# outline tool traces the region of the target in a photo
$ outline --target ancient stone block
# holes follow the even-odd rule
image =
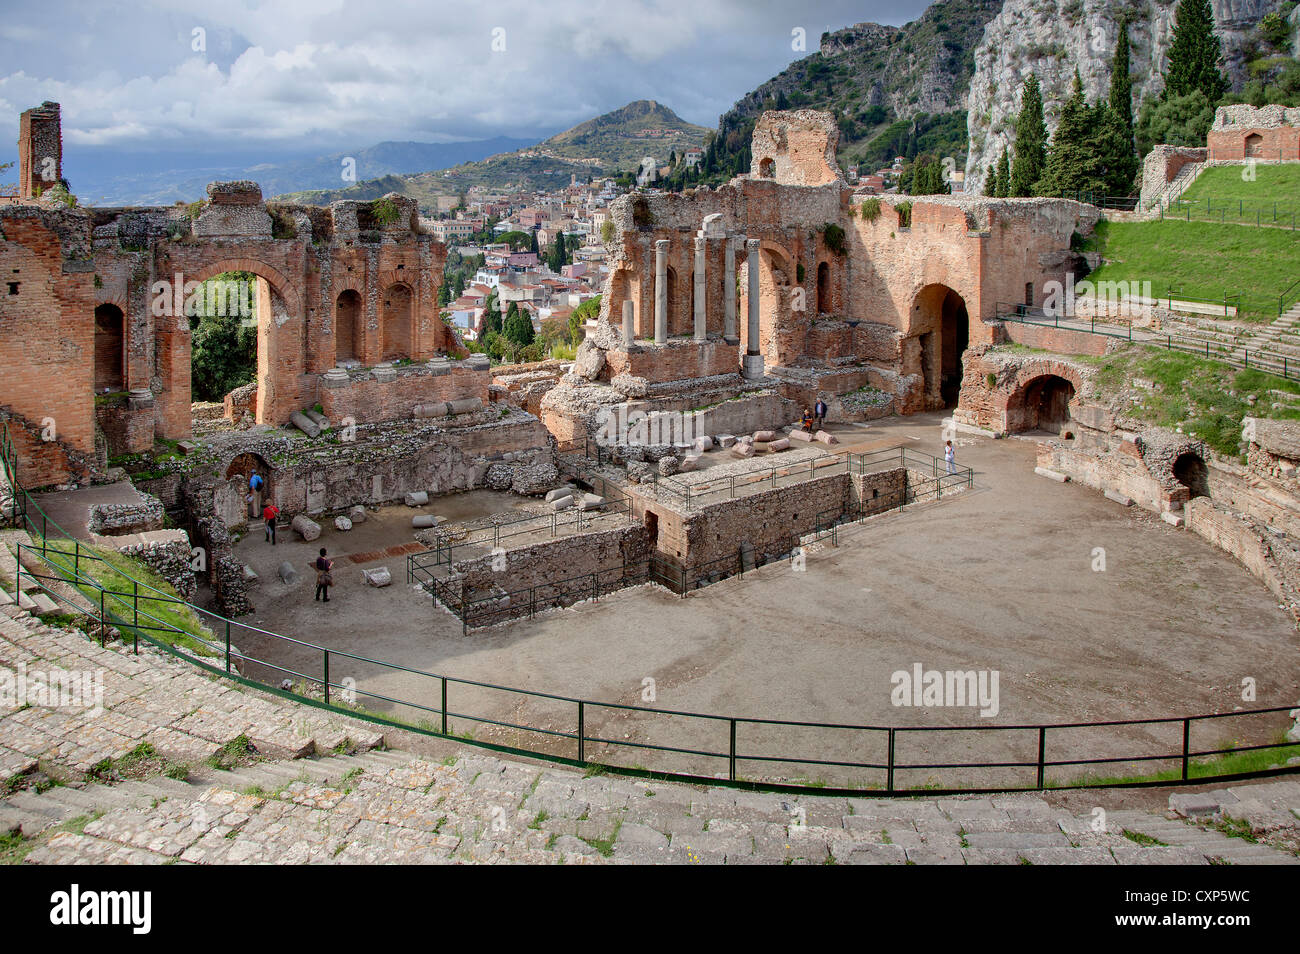
[[[837,438],[832,434],[824,430],[818,430],[814,436],[815,440],[821,443],[829,445],[838,443]]]
[[[310,542],[319,538],[321,534],[321,528],[319,524],[304,515],[300,514],[293,518],[291,525],[292,529],[305,541]]]
[[[404,502],[406,506],[411,507],[427,506],[430,497],[426,491],[415,491],[406,493],[404,497]]]
[[[786,437],[770,442],[767,449],[771,452],[777,452],[789,450],[791,446],[791,441]]]
[[[353,525],[350,519],[344,516],[337,516],[334,521],[335,526],[337,530],[345,532],[352,530]]]
[[[367,515],[364,506],[356,505],[349,509],[348,517],[353,525],[365,522]]]
[[[321,432],[321,427],[301,412],[295,411],[290,416],[291,423],[310,438],[318,438]]]
[[[367,584],[374,587],[385,587],[391,585],[392,581],[392,576],[388,567],[377,567],[364,570],[363,575]]]
[[[680,468],[680,460],[675,456],[670,455],[662,458],[658,461],[658,473],[662,476],[671,476],[679,472]]]
[[[294,583],[298,580],[298,574],[293,564],[287,560],[278,565],[277,574],[282,582],[288,585]]]
[[[795,429],[789,432],[788,438],[793,441],[808,442],[813,442],[813,435],[807,431],[800,429]]]

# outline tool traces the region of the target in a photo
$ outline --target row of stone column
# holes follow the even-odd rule
[[[735,254],[737,243],[744,241],[747,254],[748,277],[747,349],[744,366],[747,375],[762,375],[762,361],[759,345],[760,332],[758,240],[728,235],[724,240],[724,308],[725,318],[724,337],[731,342],[736,341],[737,302],[735,288],[736,265]],[[707,238],[701,234],[694,239],[693,295],[694,299],[694,341],[703,343],[707,338]],[[654,287],[655,343],[662,346],[667,340],[667,262],[670,240],[660,239],[655,241],[655,283]],[[634,305],[629,299],[623,303],[623,335],[625,347],[631,347],[634,340]]]

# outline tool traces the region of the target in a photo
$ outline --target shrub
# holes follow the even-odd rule
[[[847,253],[846,237],[843,228],[833,223],[825,223],[822,231],[824,244],[828,249],[841,257]]]
[[[870,222],[874,222],[879,216],[881,211],[882,205],[879,199],[874,197],[865,201],[861,207],[861,214],[864,220]]]
[[[912,202],[902,202],[894,207],[899,217],[899,228],[911,228]]]

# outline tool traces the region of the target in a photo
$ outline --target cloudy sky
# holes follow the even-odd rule
[[[9,130],[0,160],[13,158],[19,112],[48,99],[63,104],[65,150],[88,149],[98,154],[159,152],[256,155],[321,154],[341,147],[387,140],[442,141],[503,135],[541,137],[637,99],[657,99],[691,121],[710,127],[739,97],[806,53],[794,49],[794,29],[804,29],[808,53],[816,50],[820,33],[866,20],[901,24],[920,15],[926,0],[812,0],[800,3],[743,0],[509,0],[398,2],[383,0],[222,0],[82,4],[45,0],[37,18],[9,16],[0,21],[0,125]]]

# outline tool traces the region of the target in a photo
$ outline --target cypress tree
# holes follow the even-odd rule
[[[1119,34],[1112,62],[1109,104],[1104,123],[1099,126],[1102,142],[1107,193],[1114,195],[1128,195],[1132,189],[1140,163],[1136,147],[1132,103],[1132,83],[1130,73],[1130,44],[1128,34],[1128,20],[1124,17],[1119,26]]]
[[[998,162],[997,171],[997,186],[998,190],[996,196],[1002,198],[1008,197],[1010,193],[1010,161],[1009,150],[1005,147]]]
[[[1051,143],[1041,191],[1056,196],[1074,196],[1078,192],[1091,190],[1095,185],[1092,179],[1090,165],[1094,158],[1092,138],[1093,127],[1093,111],[1085,99],[1080,74],[1076,71],[1071,97],[1062,107],[1061,116]]]
[[[1196,91],[1202,92],[1212,104],[1217,104],[1228,88],[1228,83],[1220,71],[1221,43],[1213,31],[1214,23],[1210,0],[1181,0],[1176,10],[1171,44],[1169,49],[1164,98],[1183,96]]]
[[[1043,104],[1040,85],[1035,74],[1031,73],[1023,88],[1021,109],[1016,122],[1015,156],[1011,168],[1009,195],[1017,197],[1026,197],[1034,194],[1036,185],[1045,173],[1048,135],[1043,115]]]

